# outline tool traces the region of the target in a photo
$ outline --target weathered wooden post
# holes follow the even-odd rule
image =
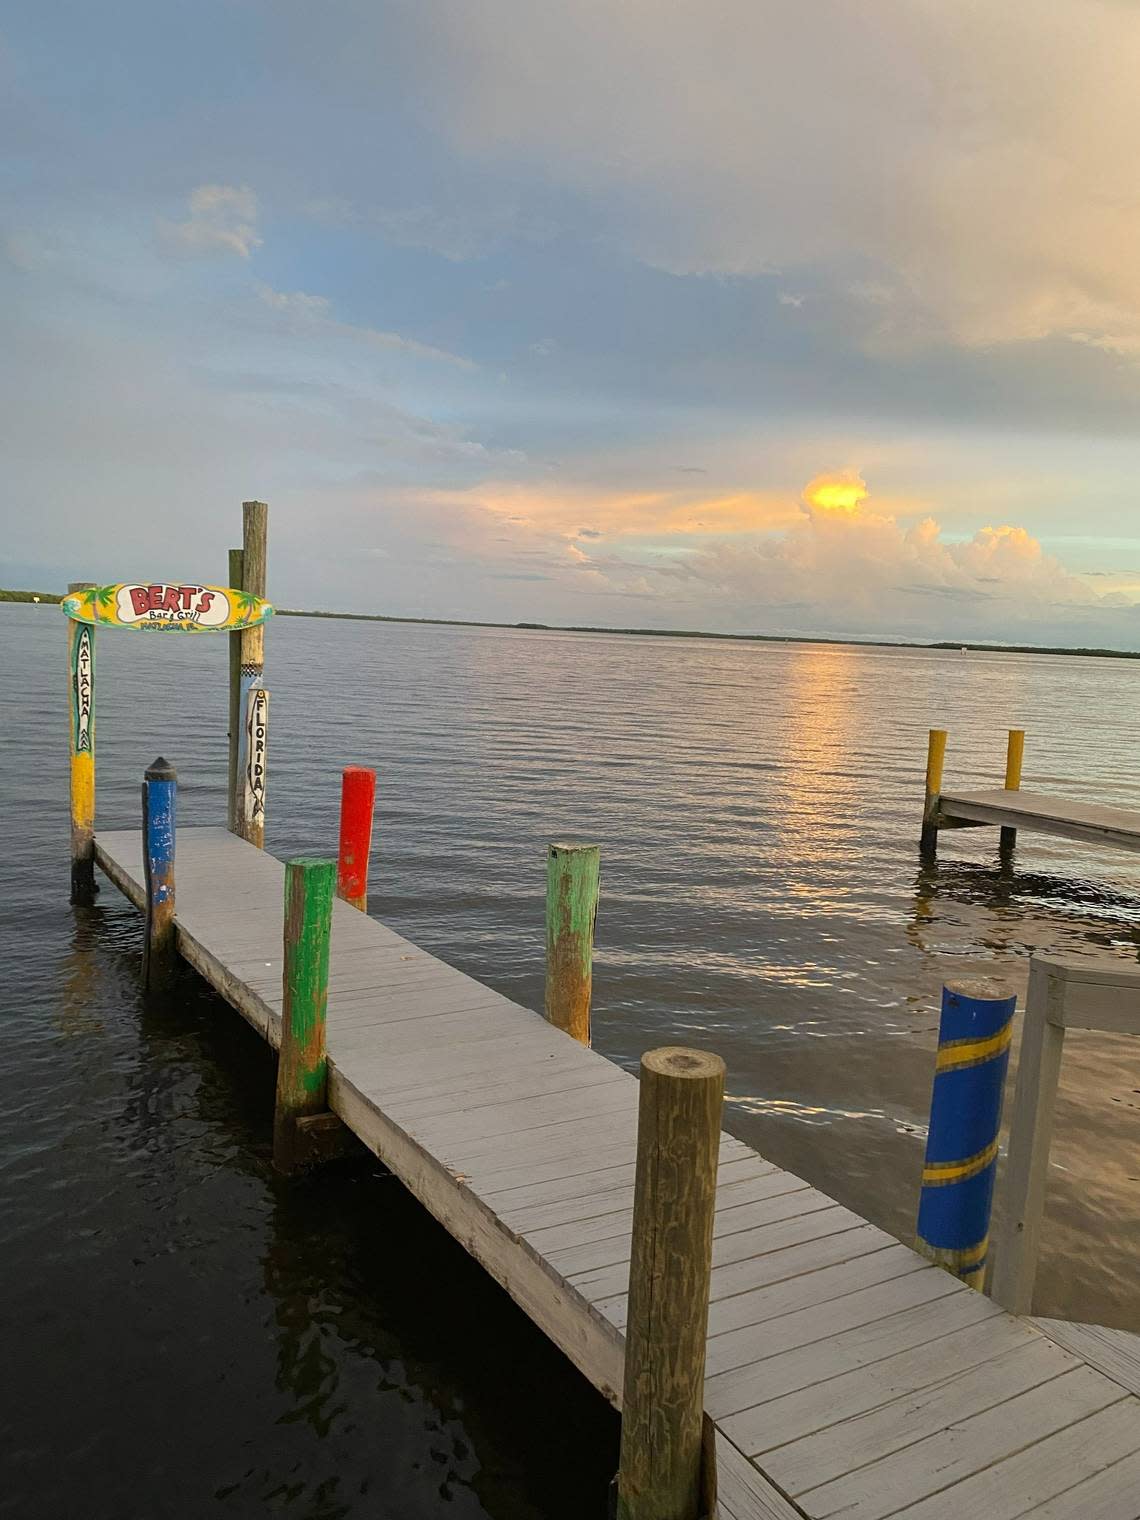
[[[265,687],[254,687],[248,693],[245,720],[245,765],[242,794],[242,835],[260,848],[264,848],[267,740],[269,693]]]
[[[998,981],[978,979],[945,985],[943,990],[938,1045],[917,1224],[917,1249],[971,1286],[981,1289],[984,1281],[1003,1095],[1017,997]]]
[[[227,798],[228,826],[231,832],[239,832],[237,814],[237,801],[239,794],[238,772],[239,730],[241,722],[241,633],[231,633],[229,637],[229,720],[228,735],[229,777]],[[240,548],[230,548],[228,556],[228,586],[236,590],[242,589],[244,574],[244,551]]]
[[[95,664],[94,628],[90,624],[68,619],[71,852],[71,902],[89,902],[98,890],[94,875],[95,731],[94,690]],[[90,589],[92,582],[69,583],[69,593]]]
[[[1021,729],[1010,729],[1008,733],[1006,767],[1004,786],[1006,790],[1020,790],[1025,734]],[[1003,851],[1009,851],[1016,845],[1017,829],[1008,825],[1000,828],[999,849]]]
[[[946,730],[930,729],[928,741],[923,819],[920,842],[923,854],[933,855],[937,852],[939,795],[942,788],[943,767],[947,741]]]
[[[697,1520],[714,1512],[715,1466],[703,1440],[704,1373],[716,1182],[725,1063],[714,1054],[674,1047],[649,1051],[642,1057],[617,1506],[619,1520]]]
[[[600,857],[599,846],[554,843],[549,846],[546,909],[547,958],[545,992],[545,1015],[547,1020],[588,1047],[591,1040],[590,1019],[592,987],[592,958],[599,885]]]
[[[335,880],[335,861],[301,857],[287,862],[285,886],[283,1001],[277,1080],[274,1132],[274,1163],[281,1172],[292,1172],[307,1159],[301,1127],[304,1118],[327,1112],[326,1021],[330,939]]]
[[[264,625],[260,624],[242,630],[240,636],[240,692],[238,706],[238,745],[236,769],[238,797],[235,803],[236,831],[247,839],[251,836],[246,829],[240,806],[240,787],[246,764],[245,737],[243,718],[247,711],[249,690],[262,686],[264,667]],[[256,501],[243,502],[243,573],[242,588],[246,595],[264,599],[266,592],[267,558],[267,504]]]
[[[1055,1104],[1065,1033],[1060,1006],[1064,991],[1047,963],[1031,959],[1005,1177],[1003,1231],[999,1238],[991,1284],[992,1297],[1008,1311],[1020,1315],[1031,1314],[1046,1189]]]
[[[344,768],[342,778],[337,881],[337,896],[362,911],[367,912],[368,881],[373,827],[376,772],[365,767],[351,765]]]
[[[160,757],[146,770],[142,787],[144,876],[146,888],[146,909],[143,975],[144,986],[148,992],[162,990],[173,981],[176,964],[175,919],[175,854],[177,778],[174,767]]]

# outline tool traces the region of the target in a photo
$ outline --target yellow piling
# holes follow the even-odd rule
[[[938,826],[937,819],[939,799],[942,787],[943,769],[947,740],[947,730],[931,729],[928,736],[928,743],[923,820],[921,835],[921,849],[928,854],[936,853]]]
[[[1020,790],[1025,733],[1022,729],[1009,729],[1008,734],[1005,781],[1004,786],[1006,790]],[[1012,849],[1016,842],[1017,830],[1012,827],[1001,827],[999,849],[1006,850]]]

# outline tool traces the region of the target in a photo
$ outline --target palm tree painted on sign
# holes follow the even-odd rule
[[[236,621],[238,625],[247,624],[257,615],[259,599],[253,594],[242,591],[237,594],[236,600],[237,608],[237,617]]]
[[[116,585],[106,585],[96,589],[93,595],[95,605],[98,609],[109,612],[114,608],[116,599]]]

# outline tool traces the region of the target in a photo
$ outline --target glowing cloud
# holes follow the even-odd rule
[[[808,506],[826,512],[836,512],[851,515],[857,511],[861,502],[870,495],[865,482],[858,474],[849,471],[836,474],[824,474],[816,477],[804,488],[803,499]]]

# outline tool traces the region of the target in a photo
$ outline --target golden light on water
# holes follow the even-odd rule
[[[862,478],[854,472],[843,472],[836,474],[823,474],[814,478],[805,488],[803,494],[804,500],[811,506],[824,511],[852,515],[857,511],[860,504],[870,493]]]

